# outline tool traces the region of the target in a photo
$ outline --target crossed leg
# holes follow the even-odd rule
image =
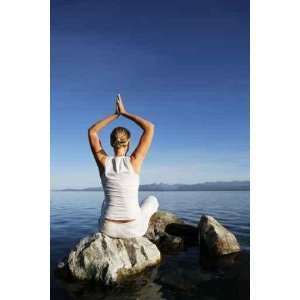
[[[149,196],[145,198],[142,202],[140,207],[141,209],[141,229],[144,234],[145,234],[148,228],[150,219],[152,215],[156,212],[157,212],[159,205],[158,199],[153,195],[149,195]]]

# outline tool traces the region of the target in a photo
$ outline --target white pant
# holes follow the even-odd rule
[[[149,225],[149,221],[152,215],[158,210],[159,204],[157,199],[154,195],[150,195],[143,200],[140,207],[141,209],[141,214],[133,221],[128,222],[124,223],[119,223],[103,220],[100,218],[98,222],[99,226],[99,231],[111,237],[116,238],[130,238],[142,236],[146,233]]]

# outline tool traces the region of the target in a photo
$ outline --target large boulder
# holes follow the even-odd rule
[[[197,227],[187,224],[185,224],[183,220],[179,218],[174,214],[169,212],[163,211],[159,211],[154,213],[150,219],[149,224],[148,230],[144,236],[157,245],[161,251],[179,250],[183,248],[183,245],[197,244],[198,242],[197,237],[198,231]]]
[[[213,256],[219,256],[227,254],[235,253],[240,251],[240,246],[236,238],[233,233],[220,224],[217,220],[210,216],[203,215],[200,220],[199,225],[198,238],[200,245],[200,249],[207,254]]]
[[[159,264],[161,257],[160,252],[156,246],[146,238],[142,237],[126,239],[112,238],[99,232],[82,239],[75,247],[64,261],[58,264],[58,269],[60,273],[69,274],[73,277],[80,280],[93,280],[100,281],[106,285],[110,285],[121,282],[131,276],[141,272],[147,268]]]

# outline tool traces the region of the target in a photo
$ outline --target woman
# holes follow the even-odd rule
[[[116,238],[129,238],[143,236],[146,232],[148,228],[150,218],[158,209],[159,205],[156,197],[151,195],[144,199],[139,207],[138,195],[141,167],[144,160],[150,147],[154,133],[154,125],[150,122],[140,117],[126,111],[122,100],[119,93],[116,103],[116,112],[91,126],[88,132],[89,140],[94,157],[99,168],[100,175],[105,197],[101,210],[101,215],[99,219],[99,231],[109,236]],[[129,149],[131,134],[125,127],[117,127],[111,132],[110,141],[112,147],[115,155],[111,157],[106,154],[98,137],[98,132],[117,118],[123,116],[133,121],[143,129],[143,132],[137,147],[130,156],[126,156]]]

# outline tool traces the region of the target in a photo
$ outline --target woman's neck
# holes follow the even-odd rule
[[[126,156],[126,151],[119,150],[121,151],[116,151],[115,154],[115,156]]]

